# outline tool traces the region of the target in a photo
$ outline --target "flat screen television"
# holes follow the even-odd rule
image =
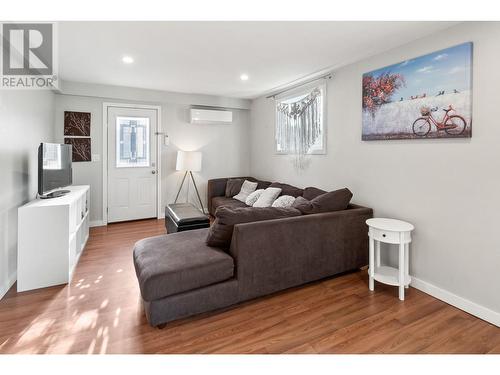
[[[72,145],[49,143],[41,143],[38,149],[38,193],[41,198],[54,198],[65,194],[69,192],[68,190],[55,190],[68,186],[72,184]]]

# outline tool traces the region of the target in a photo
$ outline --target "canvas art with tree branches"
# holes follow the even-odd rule
[[[64,111],[64,136],[90,136],[91,124],[91,113],[84,112]]]
[[[63,143],[72,145],[72,162],[87,162],[91,161],[91,138],[65,138]]]

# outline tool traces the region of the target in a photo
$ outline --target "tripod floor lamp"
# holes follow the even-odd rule
[[[202,153],[198,151],[177,151],[176,170],[179,171],[185,171],[180,187],[175,199],[176,204],[184,183],[188,174],[189,173],[195,189],[202,212],[205,214],[205,211],[200,197],[194,177],[192,172],[196,172],[201,171],[202,157]]]

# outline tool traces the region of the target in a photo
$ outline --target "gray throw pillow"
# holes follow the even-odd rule
[[[226,184],[225,195],[227,197],[233,197],[239,193],[243,184],[244,180],[245,179],[228,179]]]
[[[297,197],[294,202],[293,202],[291,207],[300,210],[304,207],[308,207],[310,205],[310,201],[306,199],[303,197]]]
[[[301,214],[299,210],[292,208],[278,208],[270,207],[262,208],[246,207],[232,208],[221,206],[215,211],[215,220],[209,230],[206,240],[206,245],[226,249],[230,247],[234,226],[235,224],[252,222],[268,220],[291,217],[300,216]]]
[[[329,212],[343,210],[347,208],[352,197],[352,192],[346,188],[341,189],[320,195],[310,201],[305,199],[304,197],[298,197],[295,201],[292,207],[297,209],[304,214],[309,214]]]

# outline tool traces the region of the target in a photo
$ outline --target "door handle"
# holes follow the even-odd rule
[[[156,171],[154,170],[150,173],[155,174],[156,174]]]

